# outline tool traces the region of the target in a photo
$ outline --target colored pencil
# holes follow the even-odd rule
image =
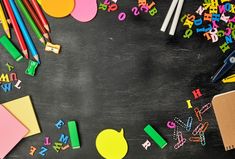
[[[29,1],[27,0],[22,0],[25,6],[28,10],[36,24],[41,32],[45,38],[49,40],[49,38],[50,40],[49,35],[44,27],[37,16],[37,15],[31,5]]]
[[[44,44],[45,44],[45,41],[42,34],[41,33],[33,20],[28,11],[25,7],[21,0],[15,0],[16,4],[20,7],[19,8],[23,14],[30,25],[32,29],[36,35],[39,40]]]
[[[27,60],[28,58],[28,53],[26,45],[20,29],[17,22],[11,7],[9,1],[7,0],[3,0],[5,6],[9,16],[11,20],[12,25],[16,34],[18,41],[22,50],[22,52]]]
[[[47,31],[50,32],[50,30],[48,22],[45,17],[37,1],[38,0],[31,0],[32,3],[31,3],[39,18],[41,22]]]
[[[10,32],[7,20],[6,19],[5,15],[3,11],[2,5],[0,3],[0,17],[4,31],[5,31],[9,39],[11,37],[10,34]]]
[[[3,11],[7,20],[8,24],[11,24],[11,21],[7,12],[4,4],[2,0],[0,0],[1,6],[2,4]]]
[[[29,49],[32,55],[39,64],[40,62],[39,57],[37,51],[33,42],[28,32],[26,27],[20,14],[18,10],[14,1],[15,0],[9,0],[11,6],[17,21],[23,34],[24,38]]]

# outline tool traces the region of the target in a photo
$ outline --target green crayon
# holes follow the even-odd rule
[[[75,121],[69,121],[68,124],[68,128],[70,137],[70,141],[72,148],[72,149],[76,149],[80,148],[80,143],[78,134],[77,125]]]
[[[152,139],[152,141],[153,139],[155,143],[162,149],[167,145],[167,142],[155,131],[151,125],[147,125],[144,129],[144,130]]]
[[[31,60],[29,60],[29,63],[27,68],[25,72],[25,74],[32,76],[36,75],[35,74],[36,69],[39,64],[37,64],[39,63]]]
[[[18,62],[19,61],[23,59],[23,57],[20,53],[12,43],[7,37],[8,36],[4,35],[0,38],[0,42],[3,46],[13,58],[14,60]]]

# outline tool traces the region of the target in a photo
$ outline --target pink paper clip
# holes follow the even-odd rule
[[[212,104],[210,103],[209,103],[205,105],[200,109],[201,114],[203,114],[208,110],[211,108]]]
[[[182,132],[178,131],[177,135],[178,141],[178,142],[174,147],[175,149],[179,149],[181,147],[185,144],[186,140],[187,139],[183,138]]]
[[[199,134],[199,133],[204,126],[201,122],[194,130],[193,129],[192,135],[196,136],[195,135]]]

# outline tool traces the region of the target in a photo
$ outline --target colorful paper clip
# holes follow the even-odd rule
[[[191,117],[189,117],[187,121],[186,131],[190,132],[189,131],[191,130],[192,126],[193,118]]]
[[[201,141],[200,137],[195,137],[193,136],[189,138],[189,141],[197,143],[200,143]]]
[[[210,103],[209,103],[205,105],[200,109],[201,114],[203,114],[208,110],[211,108],[212,104]]]
[[[206,122],[202,125],[204,126],[200,129],[200,132],[206,133],[205,132],[207,129],[209,125],[209,124],[210,123]]]
[[[200,129],[203,129],[204,125],[202,123],[198,123],[200,124],[193,130],[192,135],[196,136],[198,134],[200,134],[198,133],[202,130]]]
[[[177,124],[178,125],[186,129],[187,125],[180,119],[176,117],[175,116],[174,120]]]
[[[202,118],[201,113],[198,107],[196,107],[195,109],[194,107],[194,111],[199,122],[203,121],[202,120]]]
[[[223,83],[231,83],[235,82],[235,74],[232,75],[227,77],[222,80]]]
[[[200,132],[199,134],[201,142],[201,145],[204,146],[206,145],[205,135],[204,132]]]
[[[224,60],[224,64],[217,72],[212,78],[212,82],[216,82],[220,79],[232,68],[235,63],[235,50]]]
[[[186,141],[185,137],[184,139],[182,133],[183,132],[179,131],[178,132],[177,134],[178,142],[174,147],[176,149],[178,149],[183,146]]]

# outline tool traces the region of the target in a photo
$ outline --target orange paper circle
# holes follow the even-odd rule
[[[73,0],[41,0],[41,5],[45,12],[49,15],[53,17],[60,18],[67,16],[72,12],[75,6],[75,1]]]

